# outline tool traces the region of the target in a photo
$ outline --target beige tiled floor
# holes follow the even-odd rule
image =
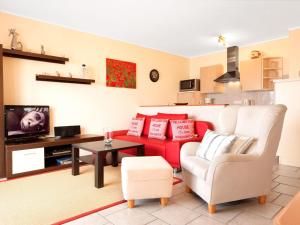
[[[151,200],[137,201],[135,209],[128,209],[126,203],[121,204],[68,223],[70,225],[146,225],[211,225],[272,225],[272,220],[277,213],[292,199],[293,195],[300,190],[300,168],[280,165],[274,167],[273,175],[272,190],[268,197],[268,202],[264,205],[257,204],[257,199],[250,199],[224,204],[218,205],[218,212],[212,215],[207,212],[207,205],[201,198],[194,194],[189,194],[184,192],[184,184],[182,183],[175,185],[173,191],[173,195],[168,206],[163,208],[159,204],[159,200]]]

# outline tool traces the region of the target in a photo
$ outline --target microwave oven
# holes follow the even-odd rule
[[[187,80],[181,80],[180,83],[180,92],[187,91],[200,91],[200,79],[189,79]]]

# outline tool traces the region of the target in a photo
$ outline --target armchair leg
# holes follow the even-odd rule
[[[127,201],[128,205],[128,208],[134,208],[135,202],[134,200],[129,200]]]
[[[258,199],[259,204],[265,204],[266,203],[266,199],[267,199],[266,195],[261,195],[263,196],[259,196]]]
[[[160,198],[160,204],[163,206],[167,206],[168,202],[169,199],[167,198]]]
[[[186,185],[185,190],[187,193],[191,193],[192,191],[192,189]]]
[[[216,205],[214,204],[208,204],[208,211],[211,215],[212,214],[216,213]]]

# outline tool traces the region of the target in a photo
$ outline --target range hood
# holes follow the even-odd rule
[[[216,79],[213,81],[220,83],[226,83],[240,81],[239,64],[239,49],[237,46],[227,47],[227,72]]]

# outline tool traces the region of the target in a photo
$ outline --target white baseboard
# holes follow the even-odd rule
[[[0,181],[7,181],[7,178],[0,178]]]

